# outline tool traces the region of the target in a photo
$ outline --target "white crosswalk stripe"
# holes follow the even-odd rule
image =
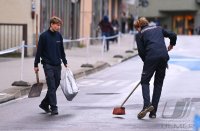
[[[101,83],[101,86],[105,86],[114,85],[119,81],[115,80],[111,80],[106,82],[105,81],[102,85]]]
[[[94,86],[98,85],[98,87],[99,87],[114,86],[112,85],[119,87],[124,86],[128,86],[133,82],[130,80],[103,80],[93,79],[91,80],[84,80],[80,81],[76,84],[78,84],[78,86],[83,86],[81,87],[88,86],[86,87],[90,86]]]
[[[118,86],[122,86],[129,85],[133,82],[129,80],[119,80],[117,84],[115,85]]]

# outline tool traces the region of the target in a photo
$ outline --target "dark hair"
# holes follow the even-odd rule
[[[104,16],[103,19],[104,22],[108,23],[109,21],[109,20],[108,16]]]

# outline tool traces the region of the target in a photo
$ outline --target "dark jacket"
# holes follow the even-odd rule
[[[164,37],[166,37],[170,39],[170,44],[172,45],[176,45],[176,41],[177,37],[175,33],[165,30],[162,28],[158,26],[145,26],[144,28],[143,26],[141,32],[136,35],[136,41],[138,49],[139,56],[140,56],[143,61],[153,59],[162,58],[166,58],[168,61],[169,59],[169,57],[166,45],[165,44]]]
[[[109,20],[107,16],[103,16],[105,17],[98,23],[100,24],[98,24],[102,32],[109,33],[113,31],[113,28],[110,22],[109,21]]]
[[[67,64],[67,59],[66,61],[65,54],[63,44],[63,39],[60,33],[58,32],[53,32],[50,30],[48,30],[41,34],[39,39],[37,51],[35,58],[34,67],[38,67],[38,63],[40,63],[40,56],[42,59],[42,64],[47,64],[51,65],[56,66],[61,64],[61,59],[64,64]]]

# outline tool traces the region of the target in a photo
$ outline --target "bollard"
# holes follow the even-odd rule
[[[87,41],[86,44],[86,64],[82,64],[81,67],[86,67],[93,68],[95,67],[91,64],[89,64],[89,58],[90,54],[89,50],[90,42],[90,38],[87,38],[86,41]]]
[[[120,50],[121,46],[121,32],[119,32],[118,37],[118,50]],[[116,54],[118,55],[114,55],[113,58],[118,58],[122,59],[124,57],[122,55]]]
[[[23,81],[23,77],[24,63],[24,46],[25,48],[24,44],[25,46],[25,41],[22,41],[21,50],[21,66],[20,77],[20,81],[16,81],[12,83],[12,86],[30,86],[30,83]]]
[[[106,46],[105,48],[106,44],[105,45],[106,41],[106,38],[107,37],[103,36],[102,49],[102,62],[104,57],[104,53]]]
[[[119,32],[118,35],[118,45],[120,49],[121,41],[121,32]]]
[[[134,42],[135,37],[134,39],[134,34],[132,30],[130,34],[129,32],[130,37],[133,37],[133,42],[130,42],[130,48],[129,46],[130,49],[125,51],[125,53],[134,53],[133,48],[134,50],[134,44],[135,40]],[[132,48],[132,46],[133,46],[133,47]]]
[[[21,54],[21,67],[20,80],[22,81],[23,80],[23,76],[24,64],[24,49],[25,41],[22,41],[22,45]]]

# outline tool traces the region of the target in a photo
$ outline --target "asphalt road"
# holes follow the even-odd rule
[[[112,114],[113,108],[119,105],[133,88],[139,80],[140,78],[142,67],[142,63],[138,56],[125,62],[97,73],[81,79],[77,81],[80,88],[80,91],[71,103],[66,100],[60,88],[57,93],[58,101],[59,115],[55,116],[51,116],[50,114],[45,114],[38,106],[45,94],[45,90],[39,98],[30,98],[25,97],[0,105],[0,131],[9,130],[17,131],[15,130],[33,131],[37,130],[45,131],[43,130],[54,131],[95,131],[121,131],[119,130],[128,131],[154,131],[156,130],[161,131],[193,130],[193,121],[195,112],[200,114],[199,107],[200,98],[199,95],[199,80],[200,74],[199,70],[200,64],[200,54],[196,51],[198,46],[199,45],[187,46],[187,50],[183,51],[185,47],[178,47],[174,52],[170,53],[171,59],[169,63],[169,69],[167,70],[166,77],[156,119],[149,119],[147,115],[143,120],[138,120],[137,117],[138,112],[142,109],[142,101],[141,86],[136,90],[125,105],[126,109],[126,115],[118,116]],[[153,87],[153,80],[151,83],[151,94]],[[192,50],[188,50],[189,47]]]

